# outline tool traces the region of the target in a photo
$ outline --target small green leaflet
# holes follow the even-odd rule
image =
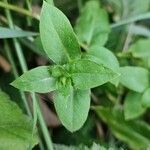
[[[150,49],[149,51],[150,43],[150,37],[149,39],[145,39],[139,40],[132,45],[131,46],[128,51],[129,52],[131,52],[133,56],[133,57],[138,58],[150,58]]]
[[[119,68],[119,63],[116,57],[112,52],[105,48],[98,45],[94,45],[96,46],[93,46],[84,54],[83,55],[84,58],[92,61],[101,65],[102,63],[105,67],[109,68],[116,73],[120,74],[119,71],[120,71]],[[119,81],[119,77],[115,79],[110,82],[114,84],[114,85],[118,85]]]
[[[46,93],[52,91],[54,91],[56,88],[56,79],[51,75],[52,73],[52,68],[54,67],[40,66],[42,67],[38,67],[29,71],[25,73],[13,82],[12,81],[11,85],[17,88],[22,90],[23,91],[29,91],[41,93]]]
[[[146,108],[142,106],[142,95],[141,93],[129,92],[125,99],[124,108],[125,119],[128,120],[134,119],[141,116],[146,110]]]
[[[146,123],[140,120],[129,121],[125,121],[123,113],[121,110],[113,109],[99,106],[93,108],[96,112],[99,117],[106,123],[114,135],[119,139],[127,143],[131,148],[131,149],[138,150],[144,150],[150,147],[150,128],[149,124]]]
[[[121,74],[120,81],[121,84],[130,89],[137,92],[143,92],[149,85],[149,73],[147,69],[140,67],[124,66],[126,67],[121,67],[120,70]]]
[[[73,89],[73,88],[70,84],[70,83],[60,89],[54,92],[54,103],[56,110],[57,113],[62,123],[69,131],[73,132],[81,128],[86,120],[87,118],[90,107],[90,90],[77,90]],[[69,89],[68,87],[69,85]],[[67,95],[66,93],[67,91]]]
[[[78,42],[71,25],[69,21],[66,17],[60,10],[44,1],[41,14],[40,21],[40,34],[42,43],[45,51],[51,60],[52,59],[55,63],[60,64],[64,64],[70,61],[71,60],[79,59],[81,54],[80,49]]]
[[[101,85],[107,82],[112,80],[117,77],[118,77],[118,74],[114,72],[110,69],[105,67],[101,64],[101,65],[96,63],[89,60],[83,60],[85,59],[77,61],[76,61],[69,64],[65,67],[67,68],[70,75],[72,79],[74,87],[78,89],[87,89],[96,87]]]
[[[33,138],[32,135],[33,123],[30,118],[23,114],[21,110],[15,103],[10,100],[9,96],[0,90],[0,149],[3,150],[27,150],[30,146],[30,144],[33,148],[38,142],[38,138],[36,133],[33,134]]]
[[[150,88],[148,88],[147,90],[146,88],[146,92],[145,90],[142,96],[142,100],[141,98],[142,102],[142,105],[147,108],[149,108],[150,106]]]
[[[81,12],[81,14],[77,21],[75,28],[75,30],[77,34],[79,41],[84,45],[89,48],[90,46],[95,45],[103,46],[106,42],[108,38],[108,33],[109,35],[110,30],[107,13],[106,12],[104,9],[100,8],[99,3],[99,1],[93,0],[91,0],[86,3]]]
[[[24,31],[19,29],[13,29],[2,27],[0,27],[0,39],[10,38],[25,37],[36,36],[40,34],[37,33],[28,31]]]

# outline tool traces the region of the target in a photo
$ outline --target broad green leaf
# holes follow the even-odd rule
[[[148,88],[144,93],[142,96],[142,100],[141,98],[142,101],[142,105],[145,107],[150,107],[150,88]]]
[[[57,91],[55,91],[54,96],[54,104],[56,109],[57,115],[58,113],[59,118],[64,126],[70,131],[73,132],[80,129],[83,125],[87,118],[90,106],[90,90],[75,90],[70,84],[72,83],[68,84],[61,89]],[[68,87],[69,85],[69,89]]]
[[[134,119],[142,115],[146,110],[142,105],[142,94],[133,92],[129,92],[131,93],[128,93],[127,97],[125,98],[124,107],[125,119],[127,120]]]
[[[93,108],[101,119],[107,124],[111,131],[118,139],[123,141],[127,143],[131,148],[132,149],[140,150],[144,150],[150,147],[150,126],[146,123],[142,121],[138,120],[132,121],[125,121],[124,118],[123,112],[119,110],[113,110],[109,108],[105,108],[100,106],[99,107],[95,107]]]
[[[92,47],[91,47],[84,56],[85,58],[101,65],[102,64],[106,67],[111,69],[113,71],[119,74],[119,63],[117,59],[113,53],[107,49],[103,47],[96,45]],[[119,81],[119,76],[118,78],[111,81],[113,84],[118,85]]]
[[[44,1],[41,14],[40,23],[40,34],[43,47],[50,59],[51,59],[56,63],[61,64],[59,63],[63,64],[71,60],[78,59],[80,58],[80,48],[76,37],[69,21],[66,17],[60,10]]]
[[[52,71],[53,67],[43,66],[39,67],[38,67],[29,71],[25,73],[13,82],[12,81],[11,85],[17,88],[23,90],[21,91],[26,91],[42,93],[46,93],[52,91],[54,91],[56,88],[56,80],[52,75]]]
[[[121,75],[120,80],[121,84],[130,89],[137,92],[142,92],[148,87],[149,83],[149,74],[148,70],[145,69],[141,67],[137,67],[128,66],[124,67],[121,67],[120,69]]]
[[[107,13],[106,12],[104,9],[100,8],[99,3],[99,1],[94,0],[90,0],[92,1],[87,2],[81,12],[81,14],[77,21],[75,29],[76,32],[80,43],[84,44],[88,47],[93,46],[91,45],[96,45],[103,46],[106,42],[108,38],[108,34],[110,31],[110,30]]]
[[[71,63],[67,65],[68,72],[69,72],[73,82],[74,87],[78,89],[87,89],[96,87],[101,85],[118,77],[118,74],[113,72],[112,70],[108,68],[101,64],[98,64],[89,60],[83,60],[85,59],[77,61]]]
[[[145,39],[139,40],[135,43],[132,45],[131,46],[128,51],[132,53],[133,57],[140,58],[150,58],[150,49],[149,51],[150,43],[150,37],[149,39]]]
[[[36,36],[39,34],[37,33],[28,31],[24,31],[19,29],[13,29],[2,27],[0,27],[0,39],[10,38],[25,37]]]
[[[38,138],[36,133],[33,134],[33,138],[32,135],[33,124],[30,118],[23,114],[19,107],[13,102],[10,100],[9,96],[0,90],[0,149],[3,150],[27,150],[31,144],[32,148],[33,147],[38,143]]]

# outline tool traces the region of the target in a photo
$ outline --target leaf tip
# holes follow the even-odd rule
[[[14,80],[14,81],[10,83],[10,85],[16,88],[17,88],[16,80]]]

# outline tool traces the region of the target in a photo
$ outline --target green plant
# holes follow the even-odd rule
[[[148,150],[150,147],[150,127],[149,123],[150,93],[150,54],[149,50],[150,44],[150,39],[149,22],[150,14],[149,9],[150,1],[132,0],[62,0],[45,0],[41,8],[42,2],[39,0],[11,1],[4,0],[0,2],[0,20],[0,122],[0,149],[24,150],[28,149],[53,150],[85,150],[109,149],[116,150],[130,149],[137,150]],[[39,11],[42,7],[41,16]],[[39,31],[39,20],[40,22],[40,34]],[[20,108],[14,103],[17,102]],[[33,69],[28,71],[28,67]]]
[[[51,5],[44,1],[40,21],[40,35],[43,47],[49,58],[53,60],[56,65],[39,67],[27,72],[20,77],[12,83],[12,85],[24,91],[30,91],[34,92],[43,93],[54,91],[54,104],[58,115],[62,123],[66,128],[72,132],[77,130],[81,128],[85,121],[87,117],[89,111],[90,105],[90,89],[103,84],[114,79],[118,77],[118,73],[115,72],[104,65],[100,62],[98,63],[88,57],[89,55],[84,57],[85,54],[81,52],[79,44],[75,34],[68,20],[62,12],[55,7]]]

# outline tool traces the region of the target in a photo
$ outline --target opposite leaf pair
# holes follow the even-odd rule
[[[109,81],[111,81],[119,75],[101,64],[91,60],[88,60],[88,58],[81,58],[81,53],[79,44],[75,34],[68,20],[60,10],[55,7],[44,2],[41,15],[40,24],[40,30],[41,40],[45,51],[50,59],[51,59],[58,65],[48,66],[41,66],[29,71],[22,75],[22,76],[12,83],[12,85],[24,91],[29,91],[41,93],[46,93],[54,90],[54,102],[56,110],[60,119],[62,123],[66,128],[72,132],[78,130],[83,125],[87,118],[90,106],[90,89],[103,84]]]

